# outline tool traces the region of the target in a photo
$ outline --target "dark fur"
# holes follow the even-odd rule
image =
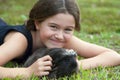
[[[76,60],[76,55],[74,54],[68,54],[71,52],[67,52],[65,49],[59,48],[54,48],[50,49],[44,48],[40,48],[42,49],[39,49],[33,53],[33,55],[29,57],[27,61],[25,62],[24,66],[27,67],[29,66],[39,58],[40,58],[46,55],[50,55],[52,57],[53,61],[52,64],[53,62],[52,71],[51,69],[49,76],[48,74],[48,78],[57,78],[67,76],[69,76],[78,71],[78,68]]]

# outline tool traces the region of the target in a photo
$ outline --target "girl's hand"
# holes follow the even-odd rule
[[[45,56],[41,58],[40,58],[29,67],[28,68],[31,75],[33,74],[37,76],[41,76],[48,75],[50,70],[51,70],[52,62],[52,58],[48,55],[46,56]]]
[[[76,60],[78,65],[78,69],[79,71],[82,66],[81,65],[81,61],[77,59]]]

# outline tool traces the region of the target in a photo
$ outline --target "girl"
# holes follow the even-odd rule
[[[2,67],[4,64],[11,60],[15,61],[19,63],[24,63],[25,60],[37,49],[41,47],[54,48],[61,48],[72,49],[76,51],[77,51],[78,55],[87,58],[82,60],[77,60],[79,67],[80,65],[83,69],[87,69],[94,68],[100,66],[112,66],[119,65],[120,63],[120,55],[116,52],[110,49],[100,46],[86,42],[80,39],[73,35],[74,31],[74,30],[79,31],[80,31],[80,16],[79,9],[77,5],[74,0],[38,0],[38,2],[34,5],[29,14],[29,18],[26,24],[24,25],[20,25],[13,27],[14,26],[4,25],[0,26],[0,53],[0,66],[1,64],[0,71],[0,78],[8,77],[13,78],[19,75],[25,77],[29,77],[33,74],[37,76],[39,76],[48,75],[50,70],[51,70],[52,62],[51,64],[52,59],[50,56],[46,56],[39,59],[34,63],[30,66],[26,68],[22,67],[18,68],[19,67],[14,68],[10,68]]]

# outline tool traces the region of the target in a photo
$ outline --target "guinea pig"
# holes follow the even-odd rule
[[[24,65],[24,67],[28,67],[29,66],[37,60],[37,59],[42,57],[46,55],[50,55],[53,60],[52,61],[52,65],[53,63],[52,69],[47,77],[50,78],[57,78],[61,77],[68,76],[72,75],[73,73],[77,73],[78,69],[78,66],[76,60],[77,53],[73,50],[70,50],[62,48],[53,48],[49,49],[45,48],[41,48],[37,50],[26,60],[26,61]]]

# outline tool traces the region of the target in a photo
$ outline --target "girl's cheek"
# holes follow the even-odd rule
[[[68,42],[72,37],[74,35],[70,34],[66,34],[65,37],[65,38]]]

